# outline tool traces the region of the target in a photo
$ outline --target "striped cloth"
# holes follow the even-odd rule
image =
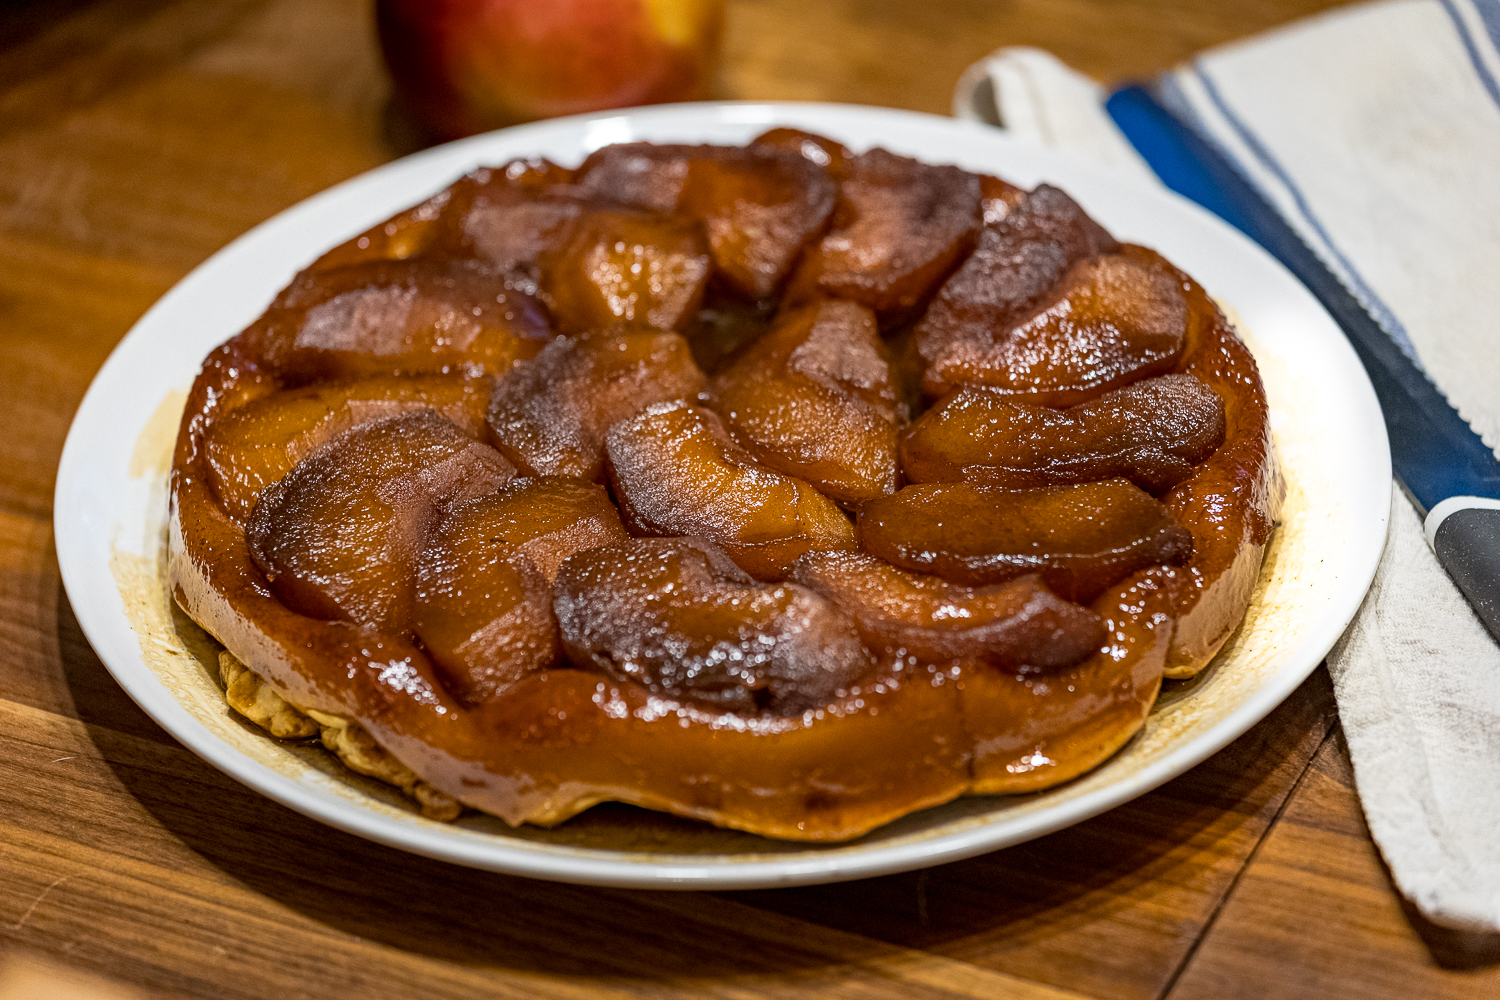
[[[1202,55],[1154,81],[1149,90],[1175,117],[1220,150],[1295,230],[1398,346],[1422,367],[1492,450],[1500,444],[1500,123],[1500,0],[1383,0],[1339,9]],[[1430,920],[1459,929],[1500,931],[1500,652],[1426,546],[1418,513],[1396,490],[1387,550],[1364,606],[1328,659],[1365,815],[1398,887]],[[1084,154],[1116,171],[1153,180],[1155,175],[1111,121],[1106,90],[1038,49],[1001,49],[966,73],[955,96],[955,114],[1000,125],[1020,139]]]

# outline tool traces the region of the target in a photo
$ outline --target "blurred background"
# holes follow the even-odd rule
[[[376,37],[372,0],[0,0],[0,210],[10,225],[49,235],[110,226],[118,213],[176,208],[185,186],[221,195],[169,224],[202,226],[197,232],[178,232],[146,256],[180,269],[273,212],[331,184],[432,141],[392,99],[392,87]],[[1215,44],[1254,33],[1335,4],[1328,0],[806,0],[726,0],[722,52],[712,94],[723,98],[840,101],[949,113],[954,82],[967,65],[1001,45],[1036,45],[1105,83],[1145,76]]]

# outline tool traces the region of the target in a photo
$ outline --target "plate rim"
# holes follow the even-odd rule
[[[116,664],[102,651],[113,647],[106,617],[87,595],[91,575],[98,572],[82,533],[65,521],[71,497],[80,493],[88,426],[102,405],[107,387],[128,365],[129,356],[156,319],[205,272],[253,242],[381,177],[390,178],[493,145],[502,135],[519,143],[532,136],[629,120],[649,130],[653,123],[707,116],[714,124],[771,123],[825,115],[972,133],[990,143],[1021,145],[986,125],[908,110],[815,102],[734,101],[655,106],[530,123],[422,150],[366,171],[301,200],[235,238],[180,279],[134,323],[93,377],[68,430],[53,495],[53,525],[60,575],[80,628],[113,678],[146,714],[188,749],[236,781],[316,821],[396,849],[477,868],[573,883],[641,888],[732,889],[811,884],[876,876],[949,862],[1029,840],[1085,820],[1126,803],[1201,763],[1263,719],[1315,670],[1358,609],[1378,566],[1388,528],[1389,504],[1370,522],[1366,556],[1314,632],[1318,654],[1275,670],[1260,687],[1205,732],[1188,739],[1118,781],[1053,809],[1009,819],[998,837],[993,824],[975,823],[956,831],[889,845],[810,845],[806,853],[756,855],[754,860],[694,861],[691,855],[669,854],[650,861],[587,856],[592,849],[496,838],[468,831],[449,837],[325,794],[248,757],[212,733],[185,709],[134,649],[138,663]],[[1026,147],[1025,152],[1177,203],[1176,207],[1269,263],[1301,292],[1300,309],[1312,308],[1335,332],[1339,330],[1322,307],[1271,255],[1199,206],[1167,190],[1155,191],[1064,152]],[[1378,440],[1370,440],[1389,484],[1389,445],[1372,386],[1348,343],[1339,335],[1333,349],[1343,348],[1378,424]]]

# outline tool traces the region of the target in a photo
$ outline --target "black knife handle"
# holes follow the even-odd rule
[[[1485,507],[1468,507],[1446,514],[1431,535],[1432,547],[1439,561],[1461,590],[1492,636],[1500,642],[1500,509]]]

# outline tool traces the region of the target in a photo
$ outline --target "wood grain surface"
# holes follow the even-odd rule
[[[195,265],[249,227],[322,188],[420,147],[421,137],[393,106],[362,0],[0,0],[0,536],[0,996],[310,997],[1001,997],[1115,1000],[1228,997],[1500,997],[1500,942],[1427,926],[1396,894],[1362,823],[1326,674],[1320,670],[1272,716],[1204,765],[1110,814],[1023,846],[922,872],[825,887],[760,892],[675,894],[570,887],[474,872],[392,851],[315,824],[226,779],[161,732],[116,686],[82,637],[58,578],[49,511],[55,468],[70,418],[96,368],[143,310]],[[1149,74],[1199,50],[1322,9],[1323,0],[731,0],[721,85],[725,97],[854,101],[946,113],[954,80],[966,64],[1000,44],[1039,44],[1105,81]]]

